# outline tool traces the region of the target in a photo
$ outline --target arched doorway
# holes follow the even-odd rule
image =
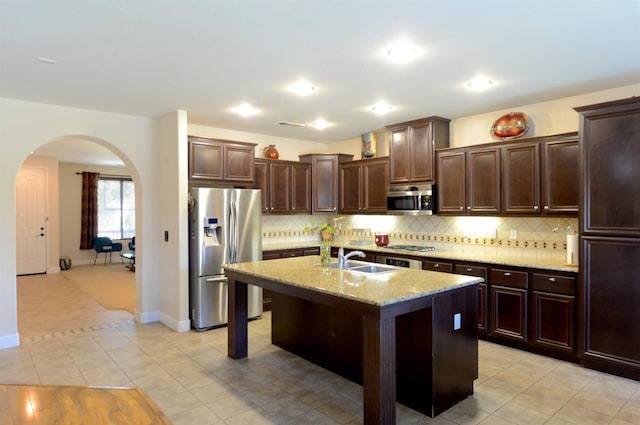
[[[18,307],[18,329],[23,341],[30,338],[49,337],[53,334],[84,331],[88,328],[110,327],[126,321],[133,321],[137,286],[135,274],[125,269],[118,255],[112,257],[112,266],[94,267],[95,250],[79,250],[80,211],[82,178],[78,173],[85,171],[96,172],[102,175],[129,177],[134,181],[135,193],[139,196],[139,181],[135,168],[125,156],[106,141],[86,136],[66,136],[57,138],[39,147],[23,162],[21,170],[32,168],[44,169],[47,177],[46,188],[46,273],[39,276],[21,276],[17,277]],[[72,270],[60,272],[59,261],[60,256],[70,257],[72,261]],[[105,286],[107,280],[110,288],[101,299],[100,286]],[[126,296],[117,296],[114,291],[118,288],[126,288]],[[127,240],[122,243],[128,252]],[[136,217],[141,213],[136,208]]]

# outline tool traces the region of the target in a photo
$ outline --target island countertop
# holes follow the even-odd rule
[[[225,270],[235,270],[256,277],[321,293],[377,306],[385,306],[426,296],[432,296],[439,293],[461,288],[483,282],[481,278],[413,269],[397,268],[393,271],[374,274],[330,268],[327,272],[320,269],[320,256],[296,257],[225,265]]]

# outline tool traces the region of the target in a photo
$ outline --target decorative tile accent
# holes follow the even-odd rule
[[[117,328],[126,324],[135,324],[134,318],[126,321],[95,325],[89,326],[85,328],[80,328],[64,331],[60,331],[37,336],[33,336],[21,338],[21,343],[24,344],[53,339],[61,337],[80,335],[87,334],[89,333],[106,329]]]

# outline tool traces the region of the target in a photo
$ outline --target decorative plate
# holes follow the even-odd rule
[[[492,136],[493,137],[500,140],[508,140],[518,138],[524,135],[529,130],[529,124],[527,115],[521,112],[511,112],[500,117],[493,123],[490,131]]]

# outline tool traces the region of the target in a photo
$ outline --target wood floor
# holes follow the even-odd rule
[[[131,425],[143,424],[148,425],[166,425],[171,423],[160,410],[141,389],[121,388],[104,388],[50,385],[0,385],[0,424],[7,425],[40,424],[108,424]]]

